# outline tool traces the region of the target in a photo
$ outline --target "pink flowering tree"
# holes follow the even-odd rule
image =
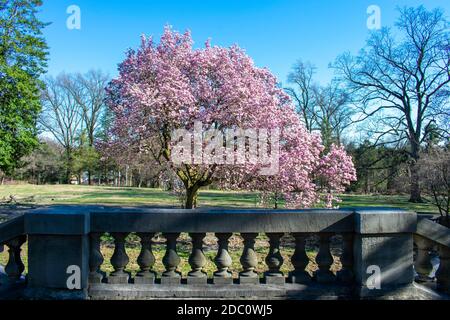
[[[276,78],[266,69],[257,68],[243,50],[235,46],[229,48],[213,47],[208,43],[201,49],[194,49],[190,33],[179,34],[167,27],[158,44],[143,37],[140,49],[129,51],[125,60],[119,65],[119,76],[111,82],[108,88],[108,105],[114,116],[114,122],[109,135],[111,145],[136,146],[137,151],[151,154],[154,161],[148,165],[171,169],[185,187],[185,208],[195,208],[199,189],[215,182],[221,183],[224,187],[249,189],[280,194],[287,202],[290,207],[309,207],[318,202],[324,189],[328,206],[335,198],[335,193],[340,192],[355,178],[355,171],[351,160],[342,148],[334,147],[324,156],[320,137],[308,133],[301,123],[292,105],[289,97],[277,84]],[[268,141],[268,153],[274,154],[275,147],[279,148],[278,169],[272,176],[259,174],[263,164],[243,162],[226,165],[188,161],[180,163],[173,161],[173,154],[180,137],[174,138],[173,132],[180,129],[194,130],[196,123],[201,123],[203,130],[227,130],[263,128],[272,132],[278,129],[277,144],[273,143],[274,134],[270,133],[262,139]],[[214,148],[209,156],[221,157],[222,150]],[[245,159],[248,159],[250,143],[245,139]],[[196,146],[196,141],[185,137],[189,146]],[[262,151],[258,148],[257,152],[260,156]],[[206,147],[203,141],[200,147]]]

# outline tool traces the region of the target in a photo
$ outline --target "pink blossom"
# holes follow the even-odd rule
[[[193,49],[193,42],[189,32],[181,34],[166,28],[158,45],[150,38],[142,37],[141,46],[135,51],[131,49],[119,67],[119,76],[111,82],[108,88],[108,105],[114,116],[114,123],[110,133],[111,144],[117,151],[132,148],[141,152],[152,152],[156,161],[148,165],[166,165],[171,162],[164,150],[170,151],[170,131],[180,128],[191,128],[196,121],[202,122],[206,127],[227,128],[281,128],[280,172],[274,176],[258,176],[259,165],[213,166],[209,165],[178,168],[171,164],[170,168],[176,172],[182,170],[195,172],[195,177],[211,173],[214,181],[220,183],[223,188],[239,188],[280,194],[285,198],[288,207],[310,207],[316,205],[325,191],[325,204],[331,207],[337,193],[343,192],[348,184],[356,179],[355,170],[351,159],[342,147],[333,146],[328,154],[323,154],[324,149],[319,136],[309,133],[301,123],[288,95],[278,86],[276,78],[266,69],[257,68],[250,57],[239,47],[224,48],[210,45],[209,40],[202,49]]]

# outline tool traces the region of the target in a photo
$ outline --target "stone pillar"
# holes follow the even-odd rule
[[[90,216],[88,211],[80,208],[47,208],[34,210],[25,214],[24,220],[25,232],[28,236],[28,267],[27,288],[25,292],[26,297],[32,299],[59,299],[63,297],[67,299],[86,299],[89,280],[90,241],[89,237],[90,229]]]
[[[161,284],[166,285],[176,285],[180,284],[181,278],[181,273],[176,270],[181,261],[179,256],[178,256],[176,248],[177,240],[180,234],[178,233],[165,233],[164,236],[167,240],[166,251],[162,261],[165,267],[166,271],[163,272],[161,279]]]
[[[114,269],[107,279],[108,283],[115,284],[126,284],[129,282],[130,274],[124,271],[124,270],[127,265],[129,261],[129,258],[126,252],[125,247],[125,240],[127,236],[127,233],[111,233],[115,241],[115,247],[113,255],[111,258],[111,263]]]
[[[228,270],[232,263],[232,259],[228,252],[228,248],[229,238],[233,235],[230,233],[220,233],[215,235],[218,239],[218,244],[219,246],[217,255],[214,260],[218,270],[214,274],[214,284],[232,284],[233,282],[232,274]]]
[[[414,268],[417,274],[415,281],[420,282],[428,282],[434,280],[430,278],[433,267],[429,253],[433,246],[432,242],[424,238],[414,234],[414,242],[417,247],[417,255],[414,264]]]
[[[22,246],[26,241],[26,235],[20,236],[13,239],[5,243],[9,248],[8,252],[9,256],[8,262],[5,267],[5,272],[8,276],[8,280],[11,284],[21,280],[22,274],[25,268],[20,255]]]
[[[269,252],[265,260],[266,263],[269,269],[265,274],[265,284],[281,285],[285,285],[285,279],[284,274],[280,271],[281,265],[282,267],[284,261],[279,248],[280,244],[280,240],[283,235],[282,233],[270,233],[268,235],[270,243],[270,247]]]
[[[258,263],[257,256],[254,249],[255,239],[258,235],[257,233],[245,233],[241,235],[244,239],[244,249],[240,260],[243,270],[239,276],[239,280],[240,284],[259,284],[259,278],[258,274],[254,271]]]
[[[341,283],[348,284],[352,283],[354,279],[353,268],[353,234],[349,233],[342,234],[342,253],[341,260],[342,268],[337,273],[337,280]]]
[[[316,262],[318,266],[318,270],[314,274],[314,279],[319,283],[333,283],[336,279],[335,275],[330,271],[331,267],[334,262],[333,256],[331,255],[330,248],[330,243],[331,233],[319,233],[320,240],[319,251],[316,257]]]
[[[152,251],[152,238],[154,237],[154,233],[137,233],[141,240],[141,250],[137,260],[140,270],[136,275],[134,279],[134,284],[154,284],[156,276],[155,272],[151,270],[155,263],[155,259],[154,255]]]
[[[310,261],[306,253],[305,242],[308,234],[304,233],[295,233],[293,235],[295,239],[295,251],[292,257],[291,256],[291,261],[294,267],[294,271],[289,273],[289,282],[293,283],[306,284],[311,283],[311,277],[309,273],[305,270],[308,265]]]
[[[439,245],[439,253],[440,263],[439,268],[436,273],[437,283],[437,289],[444,292],[448,294],[450,294],[450,248],[442,245]]]
[[[206,235],[205,233],[195,233],[191,235],[193,245],[192,252],[189,258],[189,263],[192,269],[193,270],[188,273],[187,284],[192,284],[196,285],[201,284],[207,284],[207,274],[203,271],[204,265],[205,267],[207,261],[203,251],[203,240]]]
[[[356,210],[354,215],[355,223],[355,237],[353,245],[354,253],[354,263],[353,268],[357,289],[356,294],[363,298],[394,294],[400,294],[404,288],[405,292],[410,290],[414,280],[413,261],[413,235],[416,231],[417,225],[417,213],[400,210],[385,210],[381,211],[374,208]]]
[[[92,233],[90,236],[90,245],[89,266],[90,270],[89,277],[89,282],[92,284],[97,283],[101,283],[105,275],[99,270],[104,260],[103,256],[100,250],[101,240],[101,235],[103,234],[97,233]]]

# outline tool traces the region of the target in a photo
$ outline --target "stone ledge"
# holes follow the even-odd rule
[[[159,285],[118,285],[96,284],[90,286],[89,295],[92,300],[141,300],[164,299],[251,299],[293,299],[318,300],[351,299],[352,293],[352,287],[334,286],[325,286],[317,284],[310,285],[292,284],[286,284],[283,286],[260,284],[262,285],[213,285],[209,284],[205,285],[181,285],[168,287]]]
[[[322,285],[314,283],[309,285],[295,284],[286,283],[284,286],[260,285],[213,285],[209,284],[200,286],[180,285],[176,286],[146,285],[117,285],[99,284],[91,285],[88,291],[89,298],[92,300],[142,300],[175,299],[179,300],[188,299],[242,299],[247,300],[270,299],[307,300],[361,300],[358,294],[362,291],[352,286],[334,285]],[[363,296],[362,299],[390,300],[394,299],[399,300],[449,300],[450,297],[440,294],[433,290],[418,284],[415,284],[395,289],[384,291],[382,295],[376,294]]]
[[[358,234],[381,234],[404,233],[415,233],[417,224],[417,213],[399,209],[377,208],[356,208],[354,216],[355,224],[354,231]]]
[[[89,211],[85,211],[80,208],[79,210],[55,207],[50,210],[48,209],[39,209],[25,214],[24,225],[25,233],[31,235],[35,234],[40,235],[84,235],[90,233],[90,216]]]
[[[212,300],[224,300],[231,299],[254,300],[264,299],[275,300],[283,299],[288,300],[358,300],[362,299],[379,300],[450,300],[450,296],[438,293],[433,289],[423,285],[415,283],[411,285],[381,292],[371,295],[366,295],[361,298],[357,296],[359,290],[351,286],[310,284],[312,285],[287,284],[283,286],[257,285],[209,285],[197,286],[182,285],[174,286],[148,285],[124,284],[120,285],[100,284],[91,285],[90,290],[77,290],[73,291],[41,288],[25,288],[25,282],[9,286],[0,286],[0,300],[14,299],[35,300],[156,300],[174,299],[179,300],[197,299]]]
[[[418,235],[431,240],[446,247],[450,247],[450,229],[435,222],[425,219],[421,219],[417,225],[417,233]]]

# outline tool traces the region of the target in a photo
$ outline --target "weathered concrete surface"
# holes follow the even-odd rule
[[[93,300],[142,300],[165,299],[246,299],[250,300],[259,299],[323,300],[359,300],[358,291],[353,286],[331,285],[322,285],[315,283],[307,285],[287,283],[283,286],[259,285],[210,285],[196,286],[184,285],[172,286],[150,285],[117,285],[99,284],[91,285],[89,291],[89,298]],[[386,295],[382,296],[374,295],[375,296],[365,295],[364,299],[403,300],[449,300],[448,296],[439,294],[434,291],[419,285],[411,285],[386,291]]]
[[[417,219],[417,213],[398,209],[380,208],[370,208],[368,209],[356,209],[354,215],[355,233],[364,234],[378,234],[401,233],[413,233],[416,231]]]
[[[88,293],[86,289],[82,290],[63,290],[44,288],[32,288],[26,287],[23,291],[22,295],[23,299],[30,300],[72,300],[70,301],[77,300],[88,300],[89,298]]]
[[[413,234],[416,230],[417,218],[416,213],[399,210],[381,210],[372,209],[368,210],[355,210],[355,233],[353,245],[353,250],[354,262],[353,267],[356,284],[361,288],[357,290],[360,296],[381,296],[394,289],[410,285],[414,282],[413,255]],[[371,289],[372,285],[380,286],[379,288]],[[380,273],[378,278],[377,274],[379,269]]]
[[[425,219],[420,219],[422,220],[418,221],[416,234],[431,240],[446,247],[450,247],[450,229],[429,220]]]
[[[88,284],[89,260],[89,240],[88,235],[90,231],[90,220],[89,211],[83,207],[78,208],[74,207],[54,207],[50,209],[46,208],[42,208],[26,213],[24,217],[24,225],[25,233],[28,234],[28,260],[29,264],[28,279],[28,286],[32,288],[67,289],[67,280],[72,274],[67,272],[69,267],[75,266],[80,268],[81,285],[81,289],[86,288]]]
[[[335,232],[352,232],[354,224],[352,218],[353,210],[338,210],[334,211],[320,210],[296,210],[263,210],[253,209],[249,210],[205,209],[190,210],[172,209],[117,209],[106,208],[98,211],[91,211],[91,232],[190,232],[194,233],[215,232],[219,233],[238,232],[246,233],[265,232]]]
[[[16,237],[24,234],[24,217],[23,215],[19,215],[15,217],[10,219],[9,219],[5,222],[1,224],[0,225],[0,244],[2,244],[9,240],[10,240]]]
[[[373,267],[377,267],[381,270],[380,287],[387,286],[410,284],[414,281],[413,260],[413,237],[407,234],[393,235],[388,236],[372,236],[356,235],[354,241],[354,267],[355,279],[358,285],[366,286],[367,282],[369,278],[373,279],[372,275],[374,274]]]
[[[28,285],[33,288],[42,288],[67,289],[67,281],[70,276],[67,272],[70,266],[77,266],[80,268],[81,288],[87,288],[88,283],[89,259],[89,246],[88,237],[84,235],[71,235],[67,236],[49,235],[29,235],[28,240],[28,262],[29,266],[28,277]]]
[[[90,286],[89,295],[92,300],[138,300],[161,299],[193,299],[197,298],[206,299],[298,299],[314,300],[321,299],[339,299],[338,294],[343,298],[350,298],[352,292],[350,288],[339,286],[329,287],[325,287],[318,285],[307,286],[298,284],[285,284],[284,286],[247,284],[243,285],[189,285],[168,286],[154,285],[117,285],[98,284]]]
[[[84,235],[90,233],[90,215],[89,207],[52,207],[50,208],[42,208],[27,212],[24,216],[24,227],[25,233],[31,235],[35,234],[50,235]]]

